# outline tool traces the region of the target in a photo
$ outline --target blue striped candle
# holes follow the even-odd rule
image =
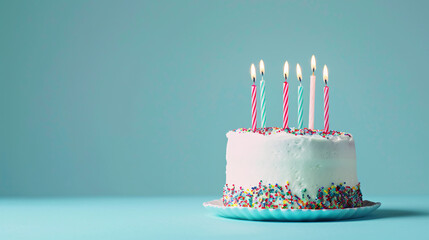
[[[299,64],[297,64],[296,69],[297,74],[297,78],[300,84],[298,87],[298,129],[302,129],[303,127],[303,88],[301,83],[302,79],[302,70]]]
[[[302,129],[303,127],[303,88],[301,84],[298,87],[298,129]]]
[[[265,82],[263,78],[265,72],[265,68],[263,60],[260,60],[259,66],[260,68],[260,72],[262,77],[260,83],[261,93],[260,93],[261,111],[261,128],[266,128],[266,116],[265,97]]]
[[[261,128],[265,128],[266,126],[266,114],[265,97],[265,82],[262,77],[262,80],[260,82],[261,93],[260,97],[261,105]]]

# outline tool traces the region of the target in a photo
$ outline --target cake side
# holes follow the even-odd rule
[[[356,158],[354,141],[352,135],[333,131],[329,135],[321,131],[285,129],[267,128],[254,132],[243,129],[227,132],[228,141],[226,158],[227,162],[226,171],[226,184],[224,190],[224,205],[229,206],[238,206],[282,208],[338,208],[358,206],[361,202],[361,194],[356,172]]]
[[[223,191],[223,202],[224,206],[233,207],[246,207],[266,209],[337,209],[359,207],[363,204],[360,184],[351,187],[341,183],[337,185],[333,184],[329,187],[326,188],[322,187],[318,189],[318,193],[316,198],[312,198],[306,193],[306,189],[302,189],[300,193],[292,192],[289,188],[289,183],[283,186],[276,184],[262,184],[262,180],[259,185],[249,189],[237,188],[234,185],[230,187],[226,184]]]

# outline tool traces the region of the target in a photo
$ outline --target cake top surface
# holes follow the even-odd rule
[[[304,129],[288,128],[285,129],[281,128],[273,127],[269,127],[267,128],[257,128],[255,132],[254,130],[253,132],[251,128],[241,128],[235,129],[229,132],[242,133],[251,133],[258,134],[266,136],[274,135],[282,133],[291,134],[296,136],[300,135],[301,136],[318,136],[329,139],[329,138],[341,136],[344,137],[348,137],[352,138],[352,135],[349,133],[332,130],[328,132],[324,132],[324,130],[312,129],[302,128]]]

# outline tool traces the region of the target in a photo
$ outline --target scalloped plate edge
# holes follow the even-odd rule
[[[206,202],[202,205],[213,214],[223,217],[229,218],[261,221],[259,220],[274,221],[309,221],[332,220],[340,220],[358,218],[363,217],[368,215],[380,207],[382,203],[365,200],[363,207],[340,209],[264,209],[260,209],[244,207],[227,207],[223,206],[222,198]]]

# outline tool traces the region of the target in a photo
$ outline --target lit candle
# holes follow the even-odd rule
[[[315,95],[315,81],[316,77],[315,77],[314,73],[316,69],[316,60],[314,54],[311,59],[311,63],[312,75],[310,78],[310,94],[309,113],[309,129],[314,129],[314,113]]]
[[[251,89],[252,105],[252,131],[256,131],[257,123],[257,118],[256,120],[257,114],[256,106],[257,104],[256,96],[257,94],[255,82],[256,78],[256,71],[254,63],[253,65],[252,63],[250,71],[252,80],[253,82]]]
[[[300,84],[298,87],[298,129],[302,129],[303,127],[303,89],[301,81],[302,81],[302,73],[301,68],[299,64],[297,64],[296,69],[297,74],[297,78]]]
[[[266,126],[266,116],[265,97],[265,82],[263,78],[265,72],[265,68],[263,60],[260,60],[259,66],[260,68],[260,73],[262,76],[260,83],[260,87],[261,93],[260,92],[261,110],[261,128],[265,128]]]
[[[327,84],[328,82],[328,70],[326,65],[325,64],[323,71],[323,79],[325,84],[324,91],[324,132],[327,133],[329,132],[329,88]]]
[[[285,80],[283,84],[283,129],[289,128],[288,127],[288,101],[289,97],[288,96],[288,92],[289,88],[287,80],[289,73],[289,65],[287,61],[286,61],[284,65],[284,76]]]

